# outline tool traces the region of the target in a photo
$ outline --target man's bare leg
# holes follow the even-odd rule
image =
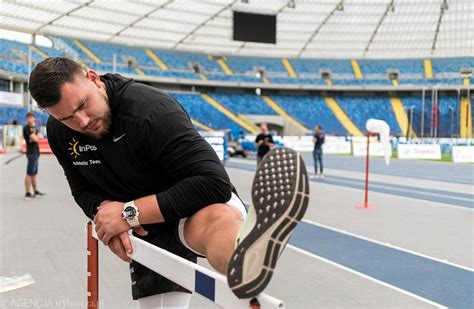
[[[31,178],[31,184],[33,188],[33,192],[34,194],[37,190],[37,188],[36,175],[32,176],[30,176]]]
[[[28,176],[28,174],[25,178],[25,192],[28,193],[32,193],[30,192],[31,184],[31,176]]]
[[[297,152],[288,148],[278,148],[269,152],[258,166],[252,188],[252,204],[244,223],[238,210],[232,206],[224,204],[216,204],[202,209],[187,220],[184,229],[185,241],[196,251],[206,255],[211,265],[218,271],[226,274],[229,286],[237,297],[242,298],[254,297],[264,290],[270,281],[277,262],[297,224],[302,218],[307,208],[309,197],[309,182],[304,162]],[[237,236],[239,244],[235,247]]]
[[[184,227],[184,236],[186,241],[191,248],[205,256],[213,268],[222,274],[226,273],[229,260],[235,249],[235,241],[241,225],[243,221],[242,215],[238,209],[230,205],[224,204],[214,204],[200,210],[187,220]]]

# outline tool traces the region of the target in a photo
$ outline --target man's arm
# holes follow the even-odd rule
[[[152,138],[148,144],[151,148],[149,150],[155,165],[160,167],[168,177],[172,177],[171,183],[175,183],[166,190],[156,194],[156,199],[164,221],[172,221],[191,216],[200,209],[211,204],[227,202],[231,196],[232,186],[229,178],[217,155],[210,145],[195,130],[187,114],[181,108],[166,114],[159,114],[147,127],[149,132],[146,136],[151,137],[156,134],[158,138]],[[159,135],[152,132],[161,132]]]
[[[270,148],[274,147],[275,143],[274,145],[274,142],[273,138],[270,134],[269,139],[266,143]]]
[[[178,220],[192,215],[202,208],[217,203],[224,203],[230,199],[232,188],[229,178],[212,147],[195,131],[187,114],[180,109],[150,115],[148,120],[144,122],[139,137],[136,144],[140,152],[146,155],[151,168],[161,171],[161,176],[169,179],[170,187],[163,191],[133,200],[140,213],[139,220],[140,224],[147,224]],[[124,203],[116,202],[111,202],[100,208],[95,219],[97,231],[100,239],[105,243],[114,236],[130,228],[125,220],[120,216]]]
[[[39,139],[39,136],[35,133],[31,132],[30,128],[26,126],[23,128],[23,132],[25,139],[28,139],[28,142],[31,143],[38,143]],[[36,128],[35,131],[36,133]]]
[[[194,128],[188,116],[177,102],[170,98],[164,99],[166,110],[158,110],[148,115],[146,121],[142,121],[137,136],[137,152],[143,153],[150,168],[155,168],[164,174],[159,176],[169,178],[170,187],[155,195],[156,203],[152,203],[155,209],[158,203],[161,215],[156,210],[152,220],[169,221],[190,216],[201,208],[216,203],[225,202],[231,198],[232,185],[225,170],[212,147],[204,140]],[[138,203],[149,204],[154,200],[150,196],[134,201]],[[147,221],[148,216],[144,214],[143,219]]]
[[[32,132],[29,136],[29,140],[31,144],[31,142],[34,143],[38,143],[40,138],[37,134],[33,133]]]
[[[47,127],[48,140],[52,151],[61,166],[62,166],[73,196],[76,202],[81,208],[87,217],[93,219],[99,204],[108,199],[108,198],[92,187],[76,169],[68,158],[66,153],[61,150],[61,143],[58,142],[56,137],[57,133],[54,131],[58,129],[49,119]]]

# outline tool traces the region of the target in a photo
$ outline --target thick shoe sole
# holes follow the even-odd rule
[[[239,243],[234,252],[229,263],[227,277],[229,286],[238,298],[251,298],[263,291],[269,283],[278,259],[296,226],[301,220],[307,208],[309,200],[309,186],[306,168],[302,159],[295,150],[287,148],[276,148],[269,152],[264,158],[257,169],[252,188],[252,196],[253,204],[256,214],[256,221],[255,225],[248,235]]]

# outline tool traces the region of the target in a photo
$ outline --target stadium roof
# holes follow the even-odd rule
[[[474,1],[470,0],[207,0],[200,1],[186,0],[141,0],[137,1],[115,0],[46,0],[42,1],[20,0],[0,0],[0,28],[37,34],[70,37],[112,43],[219,54],[316,58],[403,58],[462,56],[474,56]],[[277,44],[268,44],[232,41],[232,14],[233,10],[277,15]]]

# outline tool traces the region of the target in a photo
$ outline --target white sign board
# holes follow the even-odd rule
[[[227,159],[226,151],[225,146],[225,132],[220,131],[216,131],[208,132],[201,131],[200,133],[203,137],[211,146],[217,154],[220,160],[223,161]]]
[[[16,106],[23,107],[23,94],[19,93],[9,92],[0,91],[0,104],[14,105]]]
[[[376,142],[371,142],[369,146],[369,155],[370,157],[375,156],[384,156],[384,147],[382,143]],[[353,156],[366,156],[367,154],[367,142],[354,142],[352,143],[353,149]]]
[[[452,158],[453,162],[464,163],[474,163],[474,146],[453,146],[452,149]]]
[[[428,159],[441,160],[441,148],[439,144],[398,144],[397,152],[399,159]]]
[[[346,141],[342,141],[332,140],[333,141],[328,141],[323,144],[323,152],[326,154],[350,154],[351,152],[351,143]]]

